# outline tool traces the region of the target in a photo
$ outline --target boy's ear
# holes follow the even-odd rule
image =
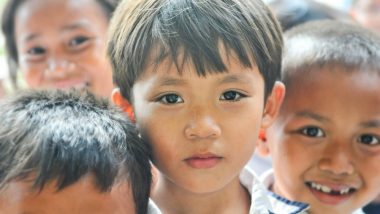
[[[126,112],[129,117],[130,120],[134,123],[135,123],[135,118],[133,108],[129,101],[124,98],[121,93],[119,88],[114,88],[112,92],[111,97],[113,103],[122,109],[122,111]]]
[[[278,81],[276,81],[272,90],[271,94],[267,98],[264,110],[261,126],[262,129],[267,129],[273,122],[277,116],[278,113],[285,95],[285,87],[283,83]]]

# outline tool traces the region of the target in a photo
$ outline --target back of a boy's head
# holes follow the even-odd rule
[[[352,23],[328,20],[330,21],[320,21],[310,22],[296,27],[288,31],[284,35],[284,47],[282,69],[282,73],[283,81],[287,84],[297,72],[305,72],[329,68],[337,67],[342,70],[351,71],[363,71],[374,72],[380,74],[380,38],[376,35],[368,30],[356,24]]]
[[[56,182],[58,192],[78,181],[86,175],[92,175],[95,181],[94,185],[102,192],[110,191],[113,185],[126,180],[131,185],[137,213],[145,213],[149,196],[151,179],[149,157],[149,151],[146,144],[140,140],[134,127],[124,114],[104,99],[97,98],[88,92],[71,91],[67,92],[61,91],[27,91],[7,100],[0,104],[0,189],[13,181],[32,180],[32,186],[34,190],[41,191],[48,182]]]
[[[131,102],[131,90],[135,82],[149,65],[157,65],[167,58],[172,61],[180,74],[184,63],[191,63],[200,77],[211,73],[227,72],[227,67],[223,59],[223,54],[229,55],[234,54],[243,67],[251,67],[257,65],[264,79],[266,96],[270,92],[274,84],[280,77],[282,46],[282,34],[278,23],[266,5],[260,0],[168,0],[123,0],[115,12],[111,22],[108,52],[112,62],[114,82],[120,89],[123,96]],[[221,52],[221,46],[226,49],[225,53]]]

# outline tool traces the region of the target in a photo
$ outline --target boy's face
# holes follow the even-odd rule
[[[351,12],[354,19],[358,21],[359,23],[372,30],[379,34],[380,34],[380,0],[358,0],[358,2],[353,7]]]
[[[171,184],[187,191],[198,193],[214,192],[237,180],[239,173],[253,153],[260,126],[267,126],[277,112],[279,101],[275,100],[271,95],[268,107],[264,111],[264,80],[256,67],[250,68],[243,68],[238,61],[231,57],[228,66],[228,72],[220,74],[209,74],[205,77],[199,77],[191,64],[185,64],[182,76],[178,74],[175,66],[168,60],[161,63],[154,72],[150,67],[136,83],[133,88],[133,102],[137,126],[142,136],[150,141],[153,151],[153,162]],[[279,93],[281,101],[284,86],[278,83],[275,87]]]
[[[290,199],[306,202],[311,204],[312,213],[350,213],[366,204],[379,193],[380,175],[380,76],[358,71],[351,72],[341,71],[337,69],[327,68],[321,70],[294,74],[292,81],[287,87],[287,93],[278,118],[267,132],[267,138],[269,149],[272,154],[275,176],[274,191]]]
[[[19,66],[24,75],[24,79],[30,88],[52,88],[67,89],[72,87],[79,88],[87,88],[94,93],[105,97],[109,95],[113,88],[112,79],[112,71],[110,63],[106,57],[106,34],[108,27],[108,19],[100,3],[94,0],[31,0],[22,2],[15,13],[15,41],[19,58],[18,61]]]
[[[109,214],[109,213],[116,214],[134,213],[134,204],[133,197],[128,184],[126,183],[115,184],[111,191],[102,193],[95,187],[92,177],[84,177],[83,179],[57,192],[55,184],[51,183],[48,183],[41,192],[31,190],[31,183],[27,181],[19,181],[11,182],[7,188],[2,192],[0,192],[0,213],[13,214],[27,213],[28,214],[46,214],[50,213],[61,214],[81,214],[86,213]]]

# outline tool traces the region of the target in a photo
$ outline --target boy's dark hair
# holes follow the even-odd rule
[[[227,57],[235,53],[242,66],[250,67],[257,65],[265,81],[265,96],[270,93],[275,81],[280,78],[282,46],[282,34],[278,23],[266,5],[260,0],[136,0],[132,1],[124,0],[118,7],[111,22],[108,51],[113,69],[113,81],[120,89],[123,96],[131,102],[131,90],[135,82],[150,64],[157,65],[167,58],[173,62],[180,74],[184,63],[189,62],[193,64],[199,76],[204,76],[210,73],[217,73],[226,72],[226,66],[220,51],[222,44],[226,50]]]
[[[122,112],[104,99],[97,98],[89,92],[69,91],[30,91],[22,93],[6,100],[0,106],[0,189],[5,187],[11,181],[32,179],[32,188],[40,192],[48,182],[56,181],[58,191],[76,182],[87,175],[92,175],[95,179],[94,185],[102,192],[109,191],[116,182],[128,181],[132,190],[137,213],[146,213],[151,183],[151,176],[148,145],[139,138],[136,129]]]
[[[27,0],[7,0],[7,1],[2,12],[1,23],[2,32],[5,38],[5,47],[8,66],[11,80],[16,88],[17,86],[17,82],[18,60],[18,55],[15,38],[15,15],[18,8]],[[99,3],[99,4],[104,10],[106,17],[111,18],[113,12],[118,4],[119,0],[93,0]]]
[[[293,75],[300,71],[305,72],[317,69],[322,69],[327,66],[332,67],[338,67],[348,71],[360,70],[380,73],[380,38],[375,34],[357,24],[345,22],[328,20],[311,22],[296,27],[286,32],[284,36],[284,46],[282,70],[283,80],[285,84],[292,80]]]
[[[276,16],[280,23],[284,32],[295,26],[311,21],[322,20],[326,19],[341,20],[349,20],[349,15],[337,9],[331,7],[323,3],[318,2],[314,0],[271,0],[268,4],[271,9]]]

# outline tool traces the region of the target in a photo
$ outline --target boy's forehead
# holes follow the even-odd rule
[[[47,183],[42,190],[32,189],[32,183],[29,181],[11,181],[0,193],[0,210],[2,210],[9,214],[16,214],[23,213],[34,214],[55,213],[59,214],[62,213],[105,213],[128,213],[134,210],[134,204],[133,197],[127,182],[118,184],[115,185],[110,192],[101,192],[94,184],[94,180],[90,177],[87,176],[79,181],[59,191],[58,190],[54,182]]]
[[[205,70],[204,74],[198,71],[199,67],[195,64],[193,59],[189,57],[185,57],[184,50],[180,49],[175,59],[169,56],[159,59],[158,53],[154,53],[149,56],[147,62],[149,62],[144,70],[140,75],[139,79],[153,75],[158,75],[164,77],[169,75],[173,76],[177,76],[178,78],[191,77],[191,78],[198,77],[207,77],[211,75],[218,74],[227,74],[225,73],[234,74],[240,73],[243,71],[252,71],[260,73],[258,68],[256,64],[253,64],[252,67],[248,67],[241,62],[237,56],[233,51],[228,51],[223,47],[219,49],[225,69],[221,70],[214,68],[213,63],[216,63],[210,61],[206,68],[210,68]]]
[[[349,70],[339,66],[326,66],[323,68],[316,68],[305,71],[302,70],[292,73],[286,82],[287,92],[284,99],[283,110],[287,109],[286,112],[309,108],[314,109],[323,109],[329,112],[335,111],[334,107],[334,103],[342,105],[346,105],[345,109],[358,106],[358,102],[363,104],[361,108],[365,106],[380,105],[380,89],[378,86],[380,83],[380,77],[378,73],[359,69],[353,70]],[[359,94],[367,94],[367,96],[362,96]],[[366,99],[370,96],[374,97],[371,99]],[[354,107],[353,111],[356,111]]]

